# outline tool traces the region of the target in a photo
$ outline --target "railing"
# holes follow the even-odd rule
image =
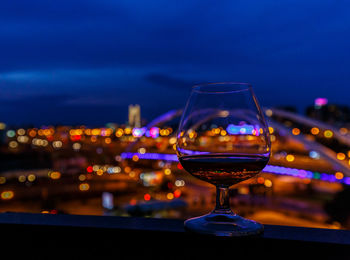
[[[0,218],[0,257],[9,252],[11,260],[20,255],[27,258],[32,257],[36,259],[59,257],[66,259],[76,258],[81,259],[87,258],[102,259],[160,259],[184,259],[214,256],[218,259],[233,259],[238,256],[243,259],[263,258],[270,259],[283,259],[292,257],[300,259],[308,258],[313,259],[350,259],[350,231],[283,226],[266,225],[263,235],[255,237],[232,238],[228,237],[217,237],[192,234],[184,230],[183,220],[125,217],[39,214],[19,213],[1,213]]]

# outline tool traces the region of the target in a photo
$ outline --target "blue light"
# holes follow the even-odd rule
[[[132,135],[135,137],[140,137],[145,134],[146,130],[145,128],[134,128],[132,131]]]
[[[226,129],[227,132],[232,135],[259,135],[259,128],[255,129],[256,128],[252,125],[243,124],[245,125],[239,125],[229,124]]]
[[[320,154],[318,152],[314,151],[310,151],[309,156],[314,159],[319,159],[320,158]]]
[[[240,133],[240,127],[232,124],[229,124],[226,129],[227,132],[232,135],[236,135]]]

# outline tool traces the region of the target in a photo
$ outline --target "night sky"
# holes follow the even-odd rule
[[[102,125],[109,122],[123,123],[127,121],[127,110],[129,103],[141,104],[142,117],[149,120],[171,109],[183,107],[193,83],[225,81],[248,82],[252,84],[262,106],[296,106],[301,113],[307,105],[311,105],[316,97],[327,97],[331,103],[349,105],[350,71],[350,2],[345,0],[290,0],[282,1],[268,0],[204,1],[156,1],[108,0],[88,1],[54,0],[30,1],[6,0],[0,3],[0,121],[12,124],[75,124]]]

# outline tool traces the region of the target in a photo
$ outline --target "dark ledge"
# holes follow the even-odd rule
[[[170,258],[186,258],[186,256],[199,256],[217,255],[219,259],[225,256],[231,256],[260,257],[265,256],[269,259],[280,259],[293,256],[303,259],[305,257],[320,257],[320,259],[350,259],[350,231],[281,226],[265,225],[265,230],[263,236],[238,238],[204,236],[189,233],[184,230],[182,220],[126,217],[39,214],[19,213],[1,213],[0,218],[0,245],[2,250],[6,250],[13,255],[20,254],[43,257],[48,254],[52,255],[62,254],[62,256],[76,254],[80,256],[107,256],[117,259],[119,255],[125,255],[150,259],[159,258],[165,259]]]

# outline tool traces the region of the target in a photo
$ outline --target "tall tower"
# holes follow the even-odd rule
[[[129,105],[128,120],[128,122],[129,126],[134,127],[140,128],[141,126],[141,114],[140,107],[137,103],[136,105]]]

